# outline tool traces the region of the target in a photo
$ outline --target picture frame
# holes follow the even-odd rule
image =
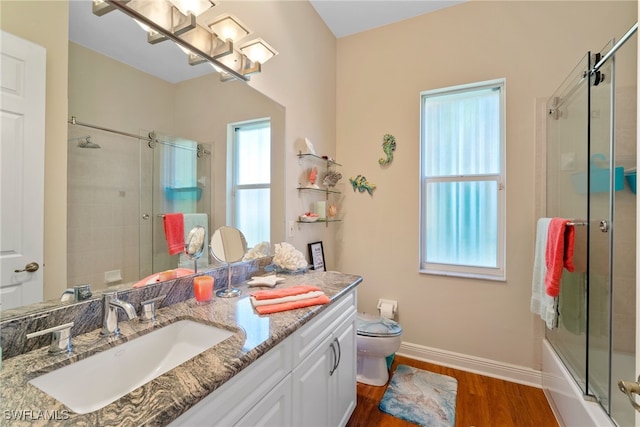
[[[309,258],[312,265],[312,269],[319,271],[326,271],[325,260],[324,255],[323,244],[320,240],[319,242],[308,243]]]

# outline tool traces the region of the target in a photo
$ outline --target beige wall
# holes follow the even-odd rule
[[[588,49],[598,50],[610,39],[622,35],[636,21],[636,2],[493,2],[473,1],[423,16],[338,40],[336,105],[338,156],[344,164],[347,177],[362,174],[378,186],[373,196],[349,193],[345,199],[346,218],[339,254],[338,269],[363,275],[364,283],[359,288],[359,309],[373,313],[379,297],[398,300],[400,321],[404,328],[403,342],[536,369],[540,368],[539,344],[542,332],[539,320],[529,312],[535,222],[534,183],[535,99],[550,96]],[[421,91],[497,78],[506,77],[507,116],[507,282],[497,282],[419,274],[419,108]],[[398,139],[394,162],[387,168],[378,167],[377,160],[382,154],[380,145],[384,133],[392,133]]]
[[[66,145],[68,44],[68,6],[66,2],[58,1],[13,1],[1,0],[0,5],[0,28],[17,36],[29,40],[46,48],[46,66],[47,70],[46,85],[45,164],[45,176],[44,259],[43,278],[45,282],[54,282],[58,288],[66,288],[66,174],[67,154]],[[45,292],[45,299],[60,297],[57,291],[53,293]]]

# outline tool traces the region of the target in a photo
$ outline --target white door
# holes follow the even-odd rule
[[[1,141],[0,154],[0,303],[3,310],[43,300],[43,268],[44,168],[46,54],[45,48],[6,32],[1,31],[0,116]],[[32,271],[19,271],[27,269]]]

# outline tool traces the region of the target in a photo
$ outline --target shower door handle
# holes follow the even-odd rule
[[[605,233],[609,231],[609,224],[607,220],[603,219],[599,221],[599,228],[601,232]]]
[[[619,388],[623,393],[627,395],[631,404],[635,409],[635,410],[640,412],[640,405],[635,400],[634,395],[640,395],[640,375],[638,378],[638,382],[636,382],[621,380],[618,383]]]

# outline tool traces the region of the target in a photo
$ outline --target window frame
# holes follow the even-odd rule
[[[270,136],[269,141],[270,148],[272,143],[271,117],[265,117],[251,120],[233,123],[228,125],[228,149],[229,153],[227,157],[227,177],[228,187],[227,192],[230,196],[232,202],[227,204],[227,223],[237,228],[238,202],[236,195],[239,190],[255,190],[264,189],[269,190],[269,199],[271,199],[271,176],[268,183],[250,184],[238,184],[238,174],[240,158],[237,147],[238,141],[238,131],[265,127],[269,129]],[[271,235],[271,224],[269,220],[267,234]],[[269,200],[270,205],[272,200]],[[269,161],[271,164],[271,157]]]
[[[420,92],[420,187],[419,213],[420,217],[419,242],[419,273],[426,274],[473,278],[497,281],[506,281],[506,78],[500,78],[491,80],[460,85],[424,91]],[[500,91],[499,118],[500,143],[499,152],[499,174],[491,174],[456,175],[431,177],[426,176],[426,167],[424,158],[426,149],[425,120],[425,102],[430,97],[487,89],[496,88]],[[427,201],[427,184],[435,182],[463,182],[467,181],[495,181],[498,189],[497,210],[496,267],[487,267],[427,262],[426,257],[427,220],[425,209]]]

